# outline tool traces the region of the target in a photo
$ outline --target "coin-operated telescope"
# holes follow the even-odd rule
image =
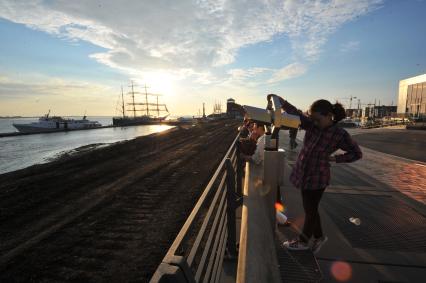
[[[268,94],[267,99],[268,103],[266,109],[255,107],[245,105],[243,106],[249,119],[255,122],[259,122],[268,125],[267,127],[265,143],[265,150],[278,150],[278,140],[279,130],[281,129],[298,128],[301,122],[299,116],[297,115],[290,114],[282,110],[282,105],[278,96],[274,94]]]
[[[249,106],[243,106],[246,112],[247,118],[255,122],[266,124],[265,140],[263,170],[263,187],[264,191],[263,196],[266,202],[267,214],[271,221],[272,228],[274,229],[276,216],[275,203],[282,203],[280,188],[284,183],[285,153],[283,149],[278,149],[279,143],[279,133],[280,129],[298,128],[301,123],[299,115],[293,115],[283,111],[280,98],[274,94],[269,94],[267,97],[267,105],[266,109]]]

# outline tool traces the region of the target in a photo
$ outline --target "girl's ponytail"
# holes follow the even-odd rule
[[[344,108],[341,103],[336,102],[336,103],[332,105],[332,109],[333,117],[334,117],[333,119],[334,123],[336,123],[340,121],[346,117],[346,113]]]

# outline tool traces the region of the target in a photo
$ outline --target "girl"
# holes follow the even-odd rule
[[[301,121],[301,128],[306,131],[303,143],[303,147],[299,154],[294,168],[289,179],[295,187],[301,189],[305,218],[303,232],[298,239],[284,242],[284,246],[291,250],[305,250],[309,249],[309,241],[313,235],[313,241],[311,247],[314,252],[318,251],[328,238],[323,235],[318,209],[319,203],[324,191],[330,182],[330,162],[335,162],[339,163],[348,162],[353,162],[363,157],[362,153],[356,142],[352,140],[347,131],[337,126],[337,122],[345,118],[345,111],[340,103],[331,104],[329,101],[321,99],[314,102],[310,108],[309,115],[304,114],[289,103],[280,97],[279,97],[283,110],[290,114],[294,114],[299,116]],[[341,149],[346,152],[343,154],[331,156],[337,149]]]

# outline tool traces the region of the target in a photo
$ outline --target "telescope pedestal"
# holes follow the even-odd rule
[[[275,230],[276,216],[276,211],[275,204],[277,201],[277,191],[282,183],[283,183],[284,163],[285,154],[284,151],[266,151],[265,149],[264,155],[263,178],[263,187],[268,215],[268,219],[270,219],[272,229]]]

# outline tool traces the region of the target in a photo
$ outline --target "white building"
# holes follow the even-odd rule
[[[412,117],[419,117],[426,116],[426,74],[425,74],[414,77],[405,79],[399,82],[399,90],[398,105],[397,112],[399,116]]]

